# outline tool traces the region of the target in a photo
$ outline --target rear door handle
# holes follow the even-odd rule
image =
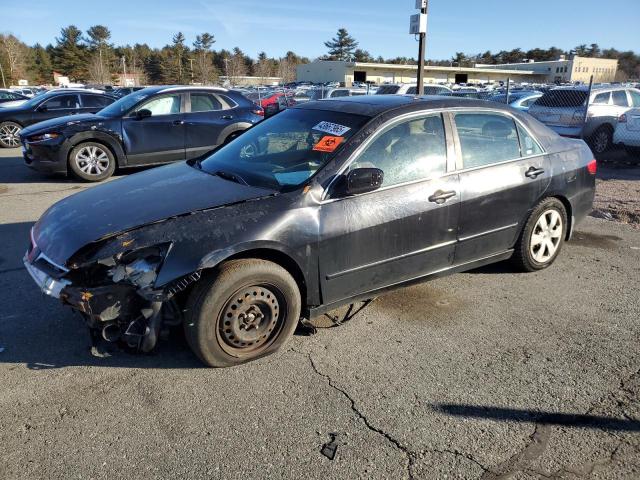
[[[539,176],[545,173],[544,169],[533,167],[531,167],[525,174],[525,176],[531,179],[535,179]]]
[[[180,126],[185,124],[184,120],[175,120],[174,122],[173,120],[173,125],[176,126]]]
[[[431,202],[439,205],[443,204],[458,194],[454,191],[446,191],[438,190],[432,195],[427,199]]]
[[[229,120],[233,119],[233,116],[231,115],[225,115],[221,117],[221,118],[225,120]]]

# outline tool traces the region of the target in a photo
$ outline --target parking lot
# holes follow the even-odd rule
[[[517,274],[501,264],[406,289],[379,298],[353,320],[338,328],[320,329],[314,336],[295,335],[282,352],[241,367],[219,370],[202,368],[179,331],[164,339],[152,355],[133,355],[116,350],[109,359],[90,356],[89,338],[79,317],[38,291],[21,264],[31,225],[53,203],[89,185],[62,178],[48,178],[26,169],[17,150],[0,150],[0,364],[0,478],[424,478],[506,479],[567,478],[631,479],[640,477],[640,402],[640,232],[636,218],[611,215],[621,222],[589,217],[552,267],[536,274]],[[631,191],[617,181],[638,181],[637,168],[617,165],[601,169],[597,207],[609,214],[620,201],[599,193],[612,190]],[[334,438],[338,449],[333,461],[321,454],[322,447]]]

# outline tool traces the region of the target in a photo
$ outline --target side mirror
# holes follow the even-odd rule
[[[346,178],[346,194],[353,195],[367,193],[379,189],[382,185],[384,177],[384,172],[377,168],[358,168],[349,172]]]
[[[152,116],[152,112],[150,110],[146,109],[140,109],[135,112],[135,117],[137,120],[141,120]]]

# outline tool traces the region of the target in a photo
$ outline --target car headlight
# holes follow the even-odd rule
[[[114,283],[126,282],[143,289],[152,287],[156,279],[159,270],[172,244],[168,243],[155,246],[147,247],[118,254],[106,261],[99,262],[110,267],[108,274]]]
[[[47,133],[36,135],[31,136],[27,138],[28,143],[29,142],[39,142],[54,139],[60,137],[61,135],[60,133],[52,132],[48,133]]]

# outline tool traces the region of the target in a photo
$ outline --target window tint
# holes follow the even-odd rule
[[[538,106],[549,107],[555,107],[559,108],[570,107],[577,107],[584,106],[587,98],[587,92],[582,90],[565,90],[552,90],[546,93],[536,102]]]
[[[543,151],[539,144],[529,134],[521,125],[517,124],[517,128],[520,140],[521,150],[521,156],[525,157],[526,156],[541,155]]]
[[[461,146],[464,168],[473,168],[509,160],[520,158],[520,146],[515,124],[513,120],[498,114],[481,113],[455,114],[455,121]]]
[[[48,110],[71,109],[79,108],[78,99],[77,95],[58,95],[48,100],[44,103]]]
[[[219,100],[215,95],[206,93],[191,93],[191,112],[200,112],[222,110],[223,106]]]
[[[153,116],[176,114],[180,113],[181,96],[178,94],[173,95],[169,95],[153,99],[139,107],[137,110],[145,109],[150,110]]]
[[[351,165],[349,169],[372,167],[381,169],[384,173],[383,187],[415,180],[435,178],[446,172],[446,149],[445,132],[441,115],[431,115],[398,124],[383,131]]]
[[[626,91],[620,90],[622,91],[616,91],[612,92],[613,104],[617,106],[627,107],[629,106]]]
[[[631,90],[629,91],[632,101],[634,107],[640,107],[640,92],[638,92],[634,90]]]
[[[376,93],[377,94],[395,94],[399,91],[400,87],[396,85],[384,85],[380,87]]]
[[[611,93],[609,92],[605,92],[607,93],[601,93],[595,96],[593,103],[595,105],[604,105],[609,104]]]
[[[81,97],[83,108],[103,108],[111,104],[113,102],[110,98],[98,95],[81,95]]]

